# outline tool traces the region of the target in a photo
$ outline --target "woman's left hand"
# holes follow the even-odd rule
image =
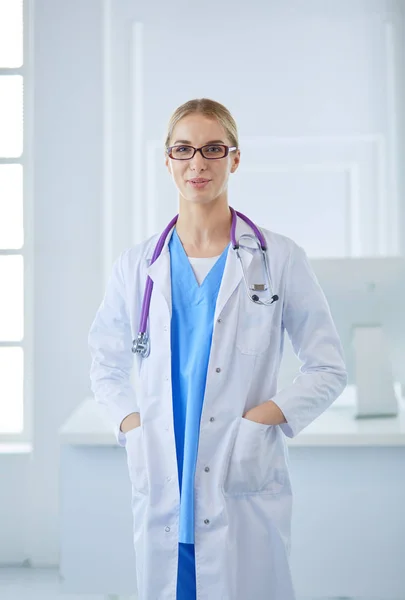
[[[285,416],[277,405],[273,401],[269,401],[261,404],[253,408],[248,410],[243,416],[245,418],[252,421],[263,424],[270,425],[278,425],[286,422]]]

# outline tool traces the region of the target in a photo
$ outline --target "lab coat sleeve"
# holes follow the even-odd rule
[[[303,249],[294,242],[287,267],[283,309],[283,322],[292,344],[295,354],[302,363],[299,374],[289,386],[279,391],[272,399],[284,414],[287,422],[280,425],[286,436],[293,438],[327,409],[342,392],[347,384],[347,375],[343,350],[326,298]]]
[[[126,436],[120,429],[120,425],[123,419],[131,413],[140,411],[130,379],[131,371],[133,366],[132,339],[122,267],[122,263],[125,251],[115,261],[107,285],[104,297],[92,323],[88,337],[88,343],[92,359],[90,371],[91,387],[95,399],[106,411],[107,415],[113,424],[116,440],[120,446],[126,446]]]

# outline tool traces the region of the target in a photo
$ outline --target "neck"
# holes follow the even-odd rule
[[[187,203],[183,203],[180,207],[179,215],[176,227],[177,233],[188,256],[215,256],[221,253],[229,242],[230,238],[230,231],[232,219],[229,207],[226,202],[220,203],[212,203],[205,205]]]

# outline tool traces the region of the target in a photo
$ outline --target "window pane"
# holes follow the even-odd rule
[[[23,4],[22,0],[0,0],[0,68],[16,68],[22,66],[23,62]]]
[[[21,156],[23,148],[23,77],[19,75],[7,75],[5,76],[0,76],[0,156],[5,157],[17,157]]]
[[[24,242],[23,213],[23,170],[21,165],[0,165],[0,249],[20,249]]]
[[[24,378],[24,357],[22,348],[14,348],[0,347],[0,433],[21,433],[23,429],[23,394],[24,388],[23,384]]]
[[[13,255],[11,256],[0,256],[0,279],[1,283],[0,306],[0,340],[5,341],[21,341],[23,337],[24,317],[24,302],[23,257],[19,255]]]

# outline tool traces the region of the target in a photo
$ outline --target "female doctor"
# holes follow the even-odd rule
[[[292,496],[285,436],[294,437],[329,407],[346,386],[346,372],[341,344],[326,300],[302,248],[287,236],[256,227],[228,205],[228,178],[237,171],[241,159],[235,121],[223,105],[208,99],[197,99],[180,106],[170,118],[165,147],[165,164],[179,194],[179,213],[164,232],[122,252],[114,264],[105,294],[89,332],[89,345],[92,357],[90,377],[95,400],[106,408],[115,427],[118,444],[125,446],[132,489],[133,531],[139,600],[291,600],[295,598],[289,565]],[[286,329],[301,364],[300,374],[291,385],[277,392],[277,381]]]

